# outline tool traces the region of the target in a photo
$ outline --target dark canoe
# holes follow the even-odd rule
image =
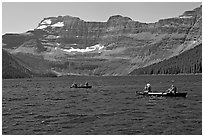
[[[161,96],[174,97],[186,97],[187,95],[187,93],[175,93],[177,94],[171,93],[166,93],[158,92],[160,93],[155,93],[151,92],[153,93],[148,93],[149,96]]]
[[[72,86],[69,88],[92,88],[92,86],[87,86],[83,85],[85,86]]]
[[[143,95],[153,96],[157,96],[170,97],[186,97],[187,95],[187,93],[186,92],[182,93],[175,93],[177,94],[172,93],[158,92],[151,92],[149,93],[139,92],[136,94]]]

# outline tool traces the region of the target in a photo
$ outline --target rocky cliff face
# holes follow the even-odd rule
[[[22,34],[7,34],[3,36],[3,48],[14,54],[24,54],[41,57],[48,62],[45,67],[62,75],[71,74],[104,75],[125,75],[138,68],[144,67],[149,65],[180,54],[194,47],[202,42],[202,6],[201,6],[191,11],[187,11],[178,17],[158,20],[160,21],[153,23],[143,23],[135,21],[129,18],[118,15],[112,16],[109,18],[107,22],[87,22],[75,17],[67,16],[49,17],[42,20],[35,29]]]

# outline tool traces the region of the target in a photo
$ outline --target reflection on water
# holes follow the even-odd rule
[[[158,134],[202,134],[202,84],[201,75],[195,76],[148,76],[126,77],[81,77],[53,78],[26,79],[10,80],[3,80],[2,101],[2,134],[73,134],[77,135],[82,134],[101,134],[99,135],[113,134],[117,135],[124,134],[143,134],[147,135]],[[146,83],[149,80],[153,86],[153,90],[163,91],[170,86],[172,78],[173,79],[180,92],[188,92],[188,97],[186,98],[145,97],[136,95],[134,91],[140,91]],[[87,81],[94,87],[91,89],[70,89],[69,87],[74,81],[80,83]]]

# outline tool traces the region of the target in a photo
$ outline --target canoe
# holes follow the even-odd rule
[[[175,97],[186,97],[187,95],[186,91],[185,93],[175,93],[177,94],[171,93],[164,93],[160,92],[158,93],[148,93],[149,96],[162,96]]]
[[[77,87],[72,86],[69,88],[92,88],[92,86],[87,86],[83,85],[85,86],[75,86]]]
[[[175,93],[177,94],[172,93],[160,92],[152,92],[148,93],[140,92],[136,94],[143,95],[154,96],[158,96],[171,97],[186,97],[187,95],[187,93],[186,92],[180,93]]]

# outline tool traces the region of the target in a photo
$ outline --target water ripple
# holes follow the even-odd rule
[[[42,78],[29,80],[29,81],[21,79],[17,80],[3,80],[2,93],[2,134],[9,135],[53,135],[57,134],[72,135],[84,135],[88,134],[95,135],[104,135],[108,134],[113,135],[155,135],[184,134],[195,135],[202,134],[202,77],[198,76],[148,76],[126,77],[88,77],[89,81],[93,86],[95,88],[89,89],[71,89],[66,85],[71,85],[74,81],[80,83],[87,81],[87,77],[71,77],[53,78]],[[169,79],[174,79],[175,82],[182,91],[188,91],[188,97],[184,99],[180,98],[151,97],[147,97],[136,95],[134,91],[140,91],[145,84],[148,77],[155,89],[162,90],[161,85],[157,81],[162,81],[164,85],[169,85]]]

